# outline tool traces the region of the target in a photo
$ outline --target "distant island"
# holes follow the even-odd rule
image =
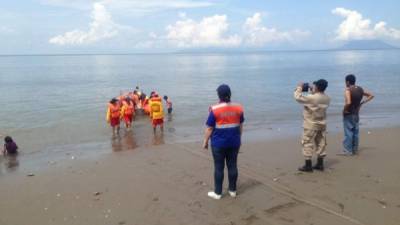
[[[338,48],[338,50],[368,50],[387,49],[398,49],[398,47],[393,46],[382,41],[378,40],[354,40],[346,43],[343,46]]]

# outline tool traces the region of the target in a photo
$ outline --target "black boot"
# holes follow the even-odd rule
[[[324,158],[322,157],[318,157],[317,160],[317,164],[312,168],[314,169],[322,171],[324,171],[324,167],[323,162]]]
[[[302,167],[298,168],[299,171],[306,172],[313,172],[312,163],[311,159],[307,160],[305,160],[305,165]]]

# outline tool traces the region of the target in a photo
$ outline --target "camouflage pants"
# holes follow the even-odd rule
[[[326,136],[326,130],[318,130],[304,129],[302,138],[303,154],[306,159],[311,159],[313,155],[314,154],[315,154],[320,157],[324,157],[326,154],[325,150],[327,145]]]

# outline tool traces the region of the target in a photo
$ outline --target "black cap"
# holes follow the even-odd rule
[[[313,82],[313,84],[317,87],[319,91],[324,92],[325,90],[328,86],[328,82],[324,79],[320,79],[318,80]]]
[[[217,89],[217,92],[220,99],[220,100],[229,101],[231,96],[231,91],[229,86],[225,84],[220,85]]]

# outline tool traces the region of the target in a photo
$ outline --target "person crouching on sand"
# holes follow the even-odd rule
[[[163,131],[163,126],[164,120],[163,122],[164,115],[161,98],[159,97],[157,93],[154,93],[152,97],[149,101],[150,117],[152,121],[152,123],[154,134],[156,131],[156,127],[159,126],[162,133]]]
[[[17,145],[10,136],[6,136],[4,140],[5,141],[3,151],[3,155],[17,155],[18,153],[18,147]]]
[[[241,105],[236,103],[231,103],[231,91],[228,85],[223,84],[218,87],[217,92],[220,102],[220,103],[210,107],[209,115],[206,123],[207,127],[205,131],[203,146],[204,149],[208,149],[208,143],[211,138],[211,146],[214,163],[214,182],[215,186],[214,191],[208,192],[208,197],[219,200],[222,196],[222,186],[223,184],[225,161],[228,169],[229,188],[228,192],[231,197],[236,197],[236,185],[238,177],[237,159],[240,146],[241,146],[241,138],[243,126],[242,125],[244,121],[243,109]]]
[[[115,135],[115,133],[119,134],[120,126],[121,112],[121,108],[119,102],[116,98],[112,98],[108,105],[108,106],[106,118],[107,122],[110,123],[111,128],[112,126],[113,135]]]
[[[303,116],[304,119],[303,124],[303,136],[302,138],[303,154],[305,158],[305,165],[297,170],[307,172],[311,172],[315,169],[322,171],[324,170],[323,160],[326,154],[325,150],[327,145],[326,140],[326,112],[331,100],[324,92],[328,85],[328,81],[321,79],[314,82],[310,94],[304,94],[304,92],[308,92],[308,85],[301,83],[298,85],[294,93],[294,97],[296,101],[304,105]],[[314,153],[318,156],[316,165],[312,168],[312,157]]]
[[[134,104],[130,97],[126,97],[122,104],[121,113],[121,114],[123,117],[125,124],[127,130],[130,130],[135,112],[134,109]]]

